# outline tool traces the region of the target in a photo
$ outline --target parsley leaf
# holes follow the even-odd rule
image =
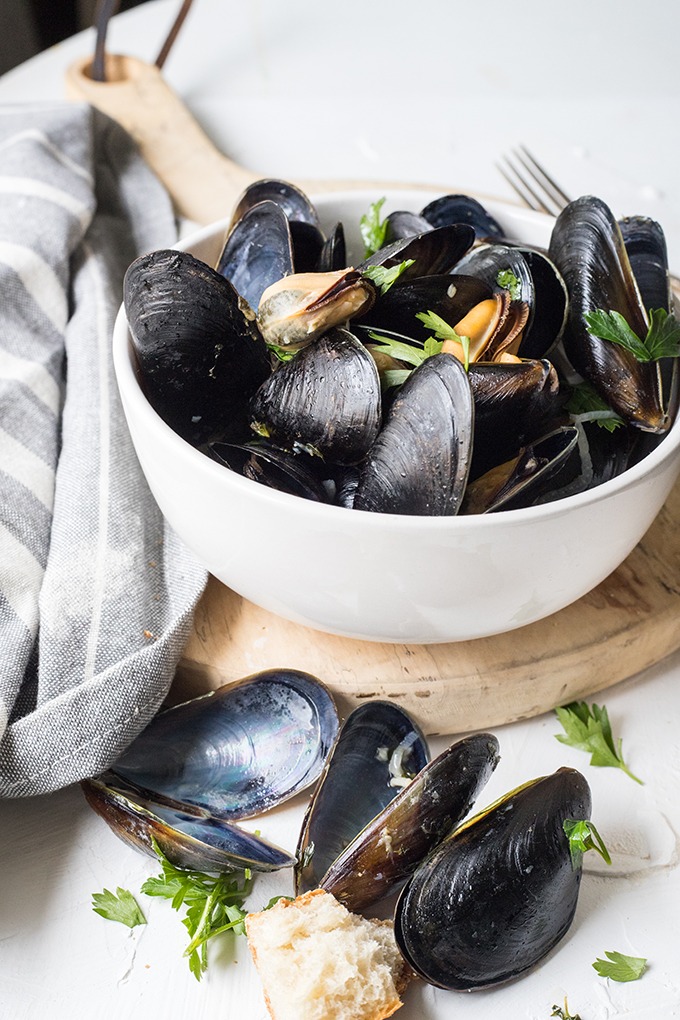
[[[631,779],[642,785],[642,781],[629,770],[624,761],[621,750],[622,742],[620,738],[615,744],[606,707],[600,707],[595,704],[589,707],[585,701],[571,703],[555,710],[566,734],[556,734],[556,739],[565,744],[587,752],[591,754],[590,764],[596,766],[621,768]]]
[[[361,275],[371,280],[379,290],[381,295],[384,295],[396,281],[415,261],[414,259],[407,259],[398,264],[389,268],[380,265],[368,266],[361,270]]]
[[[429,357],[441,351],[441,342],[427,340],[422,348],[414,345],[415,341],[411,344],[383,334],[369,332],[369,336],[377,343],[377,350],[407,364],[417,367]]]
[[[673,314],[669,314],[663,309],[653,309],[649,311],[650,323],[644,340],[635,333],[620,312],[598,309],[584,314],[584,319],[591,334],[601,339],[610,341],[623,347],[639,361],[643,362],[657,360],[664,357],[680,357],[680,324]]]
[[[360,231],[365,250],[365,257],[369,257],[385,245],[387,229],[387,220],[381,221],[380,212],[387,198],[383,197],[371,205],[368,213],[363,215],[360,220]]]
[[[175,867],[165,856],[154,839],[153,848],[160,860],[162,871],[161,875],[147,879],[141,889],[145,894],[170,899],[172,908],[179,911],[182,907],[186,907],[186,914],[182,921],[191,938],[184,954],[188,959],[191,972],[199,981],[207,967],[207,940],[227,930],[232,930],[237,934],[245,934],[244,920],[247,912],[242,909],[246,896],[250,893],[253,883],[252,874],[248,868],[240,874],[228,873],[214,876]]]
[[[570,1015],[566,995],[563,1008],[557,1005],[553,1005],[551,1015],[549,1016],[559,1018],[559,1020],[581,1020],[580,1015],[578,1014]]]
[[[600,976],[620,982],[626,982],[639,979],[646,968],[647,960],[643,958],[628,956],[615,951],[613,952],[605,951],[606,960],[598,958],[592,965]]]
[[[271,342],[267,342],[266,346],[271,353],[280,361],[284,363],[290,361],[298,352],[298,348],[293,349],[284,347]]]
[[[602,838],[593,823],[588,820],[565,819],[562,826],[568,839],[573,869],[580,867],[583,854],[589,850],[596,850],[607,864],[611,864],[611,858]]]
[[[93,893],[92,898],[92,908],[94,912],[107,919],[120,922],[130,928],[147,923],[144,914],[132,893],[118,886],[115,894],[105,888],[102,893]]]
[[[574,387],[566,406],[567,410],[572,417],[581,421],[595,421],[597,425],[612,432],[618,427],[624,424],[624,420],[610,408],[590,383],[583,381]]]
[[[521,300],[521,285],[520,281],[514,273],[510,270],[499,270],[496,279],[497,284],[501,287],[508,290],[512,300]]]
[[[435,337],[442,341],[449,340],[456,342],[462,346],[464,354],[464,363],[466,372],[469,367],[469,353],[470,341],[469,337],[458,334],[453,327],[448,324],[444,319],[434,312],[429,311],[416,314],[416,318],[420,320],[425,326],[433,332]]]

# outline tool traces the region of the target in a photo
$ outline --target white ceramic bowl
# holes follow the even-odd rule
[[[509,631],[550,615],[578,599],[610,574],[634,548],[660,510],[680,470],[680,419],[650,456],[618,477],[587,492],[537,507],[488,515],[430,518],[370,513],[314,503],[252,482],[211,461],[176,435],[153,410],[142,393],[135,372],[124,309],[120,309],[113,337],[114,363],[125,412],[139,460],[158,505],[172,527],[210,572],[246,599],[285,618],[328,632],[369,640],[412,643],[452,642]],[[323,224],[331,225],[340,218],[349,229],[349,248],[358,247],[358,218],[383,191],[338,193],[315,198]],[[547,244],[551,221],[543,215],[496,203],[486,204],[509,234],[530,243]],[[179,246],[213,265],[218,256],[226,227],[224,220],[194,234]],[[399,208],[421,209],[435,195],[416,191],[389,191],[383,213]]]

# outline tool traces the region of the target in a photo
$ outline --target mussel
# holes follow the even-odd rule
[[[207,870],[227,870],[247,866],[259,870],[292,866],[293,857],[232,824],[237,820],[253,817],[285,801],[315,781],[336,738],[339,725],[334,703],[326,688],[312,676],[293,669],[267,670],[159,713],[105,775],[86,781],[83,787],[90,803],[124,840],[152,853],[152,836],[175,864]]]
[[[535,965],[560,941],[570,927],[576,908],[581,878],[581,862],[573,859],[564,826],[565,820],[588,820],[591,808],[590,792],[585,778],[574,769],[563,769],[524,785],[462,825],[420,865],[401,893],[395,912],[395,936],[403,954],[413,969],[429,982],[443,988],[464,990],[487,987],[514,978]]]

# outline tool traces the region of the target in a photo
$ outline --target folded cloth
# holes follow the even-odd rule
[[[136,461],[117,392],[110,352],[113,322],[121,300],[124,270],[139,253],[175,243],[176,226],[167,193],[143,162],[130,138],[118,125],[86,105],[54,104],[0,109],[0,796],[42,794],[107,768],[153,716],[166,696],[207,575],[163,520]]]

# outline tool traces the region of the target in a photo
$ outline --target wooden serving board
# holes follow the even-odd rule
[[[330,686],[343,716],[364,699],[391,698],[412,713],[427,733],[460,733],[534,716],[569,701],[590,695],[639,672],[680,648],[680,481],[650,530],[623,565],[586,597],[547,619],[503,635],[466,642],[415,646],[365,642],[328,635],[288,622],[249,603],[212,577],[198,608],[192,634],[185,649],[172,692],[173,701],[197,694],[265,668],[283,666],[309,671]],[[168,87],[157,68],[133,57],[107,56],[107,83],[94,82],[88,75],[90,59],[80,61],[67,70],[67,92],[70,98],[89,102],[120,123],[136,138],[143,156],[165,184],[180,215],[201,224],[227,216],[244,187],[261,175],[240,167],[216,149],[179,98]],[[437,185],[347,181],[297,181],[305,190],[317,192],[355,187],[437,189]]]
[[[485,728],[536,715],[575,699],[583,698],[627,678],[680,648],[680,480],[650,530],[624,563],[592,592],[550,618],[502,635],[458,643],[418,645],[372,643],[329,635],[286,621],[246,601],[212,577],[196,614],[193,633],[187,644],[173,690],[176,700],[196,694],[265,668],[285,666],[309,671],[330,686],[342,715],[368,698],[391,698],[411,713],[428,734],[450,734]]]

